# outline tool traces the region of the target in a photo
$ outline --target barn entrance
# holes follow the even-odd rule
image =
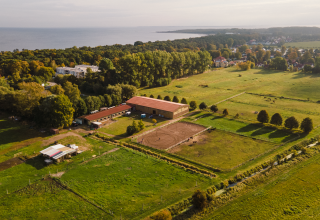
[[[156,110],[153,110],[153,114],[156,114]]]

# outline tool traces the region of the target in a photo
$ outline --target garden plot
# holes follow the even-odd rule
[[[145,135],[141,136],[137,139],[138,142],[148,146],[153,147],[159,149],[167,149],[172,146],[178,143],[191,137],[199,132],[200,132],[206,129],[206,127],[199,125],[191,123],[181,122],[177,122],[156,130]]]

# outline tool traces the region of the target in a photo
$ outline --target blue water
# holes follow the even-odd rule
[[[63,49],[75,46],[79,47],[86,46],[92,46],[90,47],[118,44],[134,44],[135,41],[143,41],[141,42],[170,40],[194,37],[199,37],[202,35],[196,34],[166,33],[156,33],[159,31],[166,31],[183,29],[196,28],[194,27],[119,27],[117,28],[0,28],[0,51],[11,51],[15,49],[28,49],[32,50],[37,49]]]

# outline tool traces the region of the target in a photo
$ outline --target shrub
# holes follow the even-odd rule
[[[182,98],[181,103],[184,104],[188,104],[187,100],[184,98]]]
[[[227,109],[224,109],[223,112],[224,117],[225,116],[229,115],[229,113]]]
[[[226,180],[222,182],[221,183],[221,189],[223,189],[229,186],[229,182],[230,181]]]
[[[138,123],[139,131],[143,130],[145,127],[144,123],[142,122],[142,118]]]
[[[302,130],[306,133],[308,133],[312,131],[313,129],[313,122],[311,118],[307,117],[308,118],[303,119],[303,121],[302,121],[300,126],[301,130]]]
[[[211,111],[212,111],[216,113],[218,111],[218,107],[215,105],[213,105],[210,107]]]
[[[283,120],[280,114],[279,113],[275,113],[271,118],[271,119],[270,123],[278,126],[281,126],[283,122]]]
[[[204,209],[207,205],[208,202],[207,199],[206,193],[203,192],[199,190],[198,190],[196,191],[195,191],[192,197],[192,204],[194,205],[195,209],[200,209],[200,210]]]
[[[268,123],[269,121],[269,115],[267,111],[265,110],[261,110],[258,115],[257,118],[258,121],[262,123]]]
[[[196,101],[191,101],[189,105],[190,105],[190,109],[194,110],[195,109],[197,108],[197,104]]]
[[[153,220],[170,220],[172,219],[171,212],[166,209],[165,209],[163,210],[162,210],[154,214],[152,217]]]
[[[157,121],[156,119],[152,119],[152,121],[154,124],[158,122]]]
[[[291,117],[290,117],[285,120],[285,124],[284,124],[286,128],[293,129],[293,128],[297,128],[299,127],[299,123],[295,117],[293,116]]]
[[[158,95],[157,99],[158,99],[162,100],[162,96],[160,95]]]
[[[248,70],[250,70],[251,66],[251,62],[249,61],[245,62],[240,62],[236,64],[236,68],[243,71]]]
[[[207,108],[207,104],[203,102],[199,105],[199,109],[201,109],[202,110]]]
[[[172,101],[178,103],[179,103],[179,100],[177,96],[174,96]]]
[[[238,119],[240,115],[239,114],[238,112],[235,116],[236,119]]]
[[[154,97],[151,93],[150,98],[154,98]]]
[[[168,101],[172,101],[171,100],[170,96],[166,96],[165,95],[164,100]]]
[[[134,134],[135,132],[135,128],[134,127],[130,125],[130,126],[127,127],[127,134],[130,135]]]

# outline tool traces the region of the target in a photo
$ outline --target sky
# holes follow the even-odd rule
[[[1,4],[0,11],[0,27],[46,27],[50,28],[57,27],[126,27],[149,26],[210,26],[251,27],[308,26],[320,26],[320,21],[317,16],[320,10],[320,0],[244,0],[230,0],[226,1],[220,0],[0,0]]]

